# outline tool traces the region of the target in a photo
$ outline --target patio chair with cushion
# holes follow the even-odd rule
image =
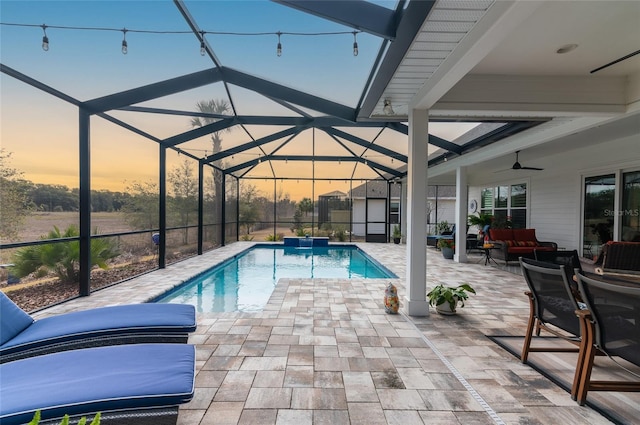
[[[441,239],[449,239],[453,240],[455,237],[456,230],[456,226],[454,223],[450,231],[445,231],[438,235],[428,235],[427,238],[427,246],[431,246],[436,247],[437,250],[438,248],[438,241]]]
[[[194,394],[195,370],[195,346],[187,344],[132,344],[81,349],[22,359],[0,365],[0,423],[4,425],[15,425],[28,423],[39,409],[41,413],[41,424],[59,424],[62,417],[67,413],[73,421],[83,416],[90,418],[97,412],[101,412],[101,424],[106,425],[112,424],[163,425],[176,423],[179,405],[190,401]]]
[[[577,301],[573,295],[564,265],[560,265],[532,260],[520,257],[520,261],[524,277],[529,289],[525,294],[529,297],[530,311],[521,357],[521,362],[526,363],[530,352],[560,352],[573,351],[578,352],[578,348],[536,347],[531,347],[534,328],[538,337],[542,328],[543,329],[576,345],[580,344],[580,323],[575,313],[579,308]]]
[[[188,339],[188,334],[196,330],[195,308],[191,305],[169,304],[136,304],[105,307],[63,314],[36,320],[24,311],[0,291],[0,363],[48,353],[94,346],[149,342],[186,343]]]
[[[571,397],[581,405],[585,403],[588,391],[640,391],[640,375],[623,367],[619,370],[626,370],[630,379],[624,380],[592,380],[591,375],[594,364],[594,356],[600,351],[620,365],[624,361],[640,367],[640,285],[630,282],[626,283],[620,279],[612,280],[596,275],[587,275],[577,272],[579,290],[586,305],[586,309],[579,312],[583,340],[580,349],[582,362],[578,364]]]

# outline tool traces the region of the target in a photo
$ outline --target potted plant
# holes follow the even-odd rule
[[[455,241],[452,239],[444,238],[440,238],[438,241],[438,246],[440,249],[445,259],[453,259],[453,257],[455,249]]]
[[[477,226],[480,233],[481,233],[486,225],[492,225],[493,219],[493,215],[488,213],[483,213],[479,212],[478,215],[468,215],[468,224],[471,226]]]
[[[437,234],[446,234],[451,232],[451,227],[449,223],[445,220],[439,222],[436,226],[436,230]]]
[[[488,232],[488,228],[492,225],[494,218],[492,214],[486,213],[478,212],[478,215],[468,215],[468,224],[471,226],[477,226],[478,230],[478,240],[482,240],[485,239],[485,231]]]
[[[401,242],[402,234],[400,228],[398,224],[396,224],[393,229],[392,237],[395,244],[399,244]]]
[[[451,287],[440,284],[434,287],[427,295],[429,301],[429,305],[436,307],[436,311],[441,314],[448,315],[455,314],[459,302],[461,307],[464,307],[464,300],[468,299],[469,293],[476,293],[474,289],[467,283],[464,283],[456,287]]]

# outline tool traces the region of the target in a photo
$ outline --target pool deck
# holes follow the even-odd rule
[[[441,253],[429,248],[427,256],[427,289],[440,282],[453,285],[465,282],[471,283],[477,292],[455,316],[442,316],[432,311],[430,316],[422,318],[385,314],[383,306],[384,287],[390,281],[397,285],[402,307],[406,261],[406,246],[390,244],[355,244],[398,275],[399,279],[280,279],[264,311],[257,313],[198,313],[198,330],[189,339],[197,346],[196,391],[194,400],[180,408],[178,424],[294,424],[403,424],[607,424],[611,422],[591,407],[578,406],[564,390],[490,340],[486,335],[523,335],[529,310],[523,277],[491,266],[485,266],[481,256],[472,256],[466,265],[443,259]],[[34,314],[38,317],[101,306],[147,301],[251,246],[254,242],[238,242],[136,278],[121,284]],[[627,417],[640,417],[640,395],[633,394],[619,402]]]

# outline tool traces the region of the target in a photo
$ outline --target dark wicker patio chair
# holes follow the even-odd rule
[[[530,347],[535,327],[536,336],[540,336],[541,328],[576,345],[580,344],[580,323],[575,312],[580,309],[572,293],[564,266],[527,259],[521,257],[520,261],[524,277],[530,290],[525,293],[529,298],[530,304],[530,313],[521,356],[521,361],[526,364],[529,352],[555,352],[578,351],[578,347],[574,349],[557,347]]]
[[[631,282],[625,284],[620,278],[614,281],[595,275],[588,276],[577,272],[578,286],[587,309],[579,312],[583,340],[580,349],[580,357],[583,362],[578,364],[571,397],[582,406],[586,400],[588,391],[640,391],[640,375],[626,369],[634,380],[616,381],[591,380],[591,374],[594,363],[594,355],[601,351],[615,361],[616,356],[640,367],[640,286]]]

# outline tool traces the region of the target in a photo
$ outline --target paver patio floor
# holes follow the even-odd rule
[[[592,408],[575,404],[567,392],[491,341],[486,335],[523,335],[528,313],[528,301],[524,294],[526,286],[522,276],[485,265],[480,256],[473,256],[464,264],[443,259],[440,253],[429,248],[427,258],[427,289],[440,282],[453,285],[468,281],[477,291],[456,316],[442,316],[432,311],[430,316],[422,318],[385,314],[383,306],[384,289],[389,280],[397,285],[402,305],[406,262],[406,246],[389,244],[357,244],[398,275],[399,279],[280,279],[265,309],[258,313],[198,313],[198,329],[189,341],[197,346],[196,391],[194,399],[180,409],[178,424],[366,424],[606,424],[611,422]],[[37,316],[104,305],[146,301],[213,265],[240,252],[253,243],[239,242],[137,278],[82,299],[77,299],[41,312]]]

